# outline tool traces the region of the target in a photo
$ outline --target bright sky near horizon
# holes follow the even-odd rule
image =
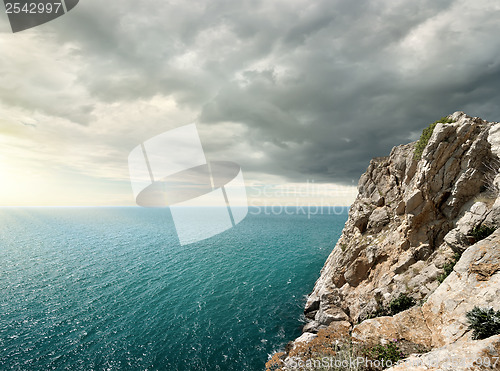
[[[251,205],[350,205],[356,194],[355,184],[371,158],[388,154],[393,146],[416,139],[427,123],[458,110],[493,121],[499,121],[500,45],[500,4],[485,0],[405,1],[357,2],[342,0],[309,2],[304,0],[256,2],[217,0],[193,2],[131,0],[108,2],[85,0],[63,17],[26,31],[12,34],[6,14],[0,14],[0,206],[97,205],[135,205],[126,162],[130,151],[144,140],[179,126],[195,122],[208,160],[231,160],[241,165]]]

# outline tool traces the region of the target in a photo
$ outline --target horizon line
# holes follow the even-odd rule
[[[170,208],[170,206],[156,207],[145,207],[137,205],[0,205],[0,208],[131,208],[154,209],[161,209]],[[351,205],[317,205],[313,204],[295,205],[284,205],[276,204],[274,205],[249,205],[247,206],[243,205],[231,206],[234,207],[264,207],[268,208],[279,207],[295,208],[312,207],[324,208],[343,207],[351,207]],[[218,207],[224,208],[228,206],[176,206],[179,207],[211,208]]]

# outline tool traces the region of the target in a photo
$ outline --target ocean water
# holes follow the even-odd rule
[[[252,208],[247,218],[235,227],[210,239],[183,246],[179,244],[169,210],[128,207],[110,208],[0,208],[0,369],[29,370],[63,369],[84,370],[262,370],[269,355],[300,334],[305,296],[310,292],[347,219],[347,209],[324,209],[317,215],[305,215],[300,211],[275,214],[276,210]]]

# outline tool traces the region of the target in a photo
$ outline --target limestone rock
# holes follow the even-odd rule
[[[407,270],[409,266],[416,262],[411,252],[405,252],[404,254],[400,255],[397,262],[395,266],[394,273],[399,274]]]
[[[318,322],[316,321],[312,321],[307,323],[306,323],[302,330],[305,333],[317,333],[321,328],[325,328],[327,327],[322,325]]]
[[[500,310],[500,245],[500,229],[488,238],[477,243],[466,250],[454,268],[454,272],[430,295],[426,303],[421,307],[415,307],[390,317],[381,317],[365,321],[354,327],[352,335],[354,339],[369,343],[377,343],[389,339],[405,339],[414,343],[426,346],[439,347],[452,343],[462,338],[471,340],[466,317],[466,313],[476,306]]]
[[[485,224],[489,225],[500,226],[500,197],[495,200],[491,209],[491,210],[485,219]]]
[[[396,338],[403,338],[414,343],[432,347],[437,352],[447,347],[452,353],[459,342],[472,354],[498,348],[498,340],[478,342],[471,341],[465,314],[475,306],[489,306],[500,310],[500,236],[498,231],[486,239],[477,243],[469,236],[472,229],[479,225],[500,226],[500,124],[468,116],[461,111],[448,116],[456,122],[437,124],[419,161],[414,160],[415,142],[394,147],[389,156],[372,159],[358,183],[358,196],[349,211],[349,216],[338,242],[328,258],[306,303],[305,316],[312,321],[305,326],[309,339],[318,329],[343,323],[356,323],[380,308],[385,307],[401,293],[426,302],[420,307],[415,307],[391,317],[382,317],[364,321],[353,328],[353,336],[357,341],[374,342]],[[437,279],[456,252],[463,254],[450,275],[440,285]]]
[[[342,235],[323,268],[322,273],[309,297],[306,312],[312,311],[312,304],[319,306],[318,302],[330,296],[339,299],[339,307],[348,314],[352,322],[356,322],[362,313],[367,313],[368,307],[388,305],[391,300],[402,292],[421,299],[428,297],[436,287],[436,276],[442,273],[444,264],[450,261],[454,251],[461,252],[473,242],[466,236],[474,226],[491,216],[492,206],[487,203],[473,201],[481,192],[489,171],[484,164],[495,160],[496,154],[491,151],[492,143],[500,143],[498,124],[467,116],[463,113],[456,113],[451,116],[456,122],[436,126],[420,161],[413,160],[414,143],[398,146],[392,150],[390,156],[373,159],[358,183],[358,196],[351,208]],[[387,287],[384,298],[375,299],[375,289]],[[498,216],[500,220],[500,203],[498,203]],[[429,274],[418,279],[414,277]],[[417,265],[422,260],[423,266]]]
[[[478,341],[470,341],[464,340],[455,342],[421,355],[419,354],[412,355],[401,362],[401,364],[387,369],[387,371],[408,371],[449,370],[463,371],[484,370],[500,370],[500,334],[492,337]]]
[[[381,196],[381,192],[376,189],[373,193],[371,197],[371,203],[378,207],[384,206],[385,202],[385,201],[384,197]]]
[[[431,345],[430,339],[431,333],[426,323],[420,307],[414,307],[404,312],[399,313],[392,317],[385,316],[367,320],[355,326],[352,332],[352,338],[356,341],[373,345],[390,341],[394,339],[405,339],[427,347]]]
[[[368,228],[375,228],[379,230],[390,222],[390,218],[389,209],[386,207],[379,207],[372,212],[369,218],[368,224]]]
[[[466,235],[461,232],[457,229],[453,229],[445,235],[444,240],[453,250],[453,251],[461,253],[462,252],[466,249],[469,244],[469,241]]]
[[[475,226],[480,225],[484,221],[488,214],[489,210],[485,203],[481,202],[477,202],[472,205],[469,211],[467,211],[463,217],[458,220],[456,229],[463,235],[467,235]]]
[[[348,282],[350,286],[357,286],[361,281],[365,279],[369,270],[371,266],[369,260],[365,257],[359,257],[354,261],[344,274],[344,279]]]
[[[411,213],[418,208],[424,201],[421,190],[416,190],[413,194],[412,193],[406,201],[406,208],[405,210],[407,214]]]
[[[427,324],[432,333],[432,343],[434,347],[448,344],[460,338],[466,334],[468,325],[465,314],[476,306],[483,307],[491,307],[500,311],[500,261],[500,229],[488,238],[477,243],[466,250],[454,268],[454,272],[450,274],[429,298],[422,308],[423,313]]]
[[[301,336],[294,341],[294,343],[301,343],[301,342],[305,343],[309,342],[317,336],[317,335],[312,333],[306,332],[304,332]]]
[[[400,202],[399,200],[398,206],[397,206],[395,211],[397,215],[402,215],[405,211],[406,207],[406,203],[402,200]]]
[[[335,306],[321,306],[317,314],[316,315],[315,320],[318,324],[323,325],[329,325],[335,321],[347,321],[349,318],[341,309]]]

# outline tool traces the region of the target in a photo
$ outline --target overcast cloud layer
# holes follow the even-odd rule
[[[42,174],[63,177],[75,174],[113,183],[122,192],[128,179],[127,158],[129,151],[142,141],[165,130],[196,121],[209,158],[239,162],[248,181],[267,182],[280,179],[286,182],[304,182],[308,179],[339,184],[355,184],[372,157],[387,155],[392,147],[416,139],[423,128],[440,117],[458,110],[493,121],[500,119],[500,4],[487,0],[470,1],[436,0],[402,1],[250,1],[216,0],[205,1],[123,0],[117,1],[83,0],[70,13],[42,26],[12,35],[5,14],[0,15],[0,139],[4,161]]]

